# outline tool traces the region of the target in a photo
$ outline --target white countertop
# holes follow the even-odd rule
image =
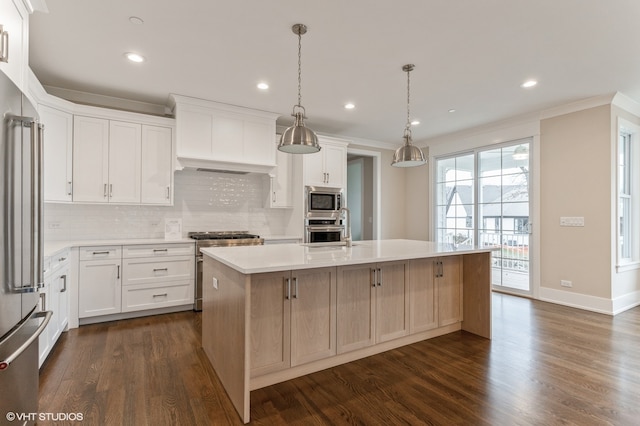
[[[433,257],[485,252],[489,252],[496,249],[491,247],[482,248],[466,245],[460,245],[456,246],[428,241],[406,240],[388,240],[357,241],[350,247],[337,245],[311,244],[285,244],[253,246],[219,247],[206,248],[200,249],[203,254],[217,260],[238,271],[245,274],[335,266]]]

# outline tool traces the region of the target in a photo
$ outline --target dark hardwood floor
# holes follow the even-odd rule
[[[476,425],[635,425],[640,423],[640,307],[613,317],[507,295],[493,294],[493,337],[490,341],[465,332],[457,332],[251,392],[251,423],[258,425],[322,424],[387,425],[395,424]],[[185,312],[81,327],[64,334],[41,370],[40,413],[83,413],[83,422],[60,422],[56,424],[109,425],[212,425],[242,424],[216,378],[200,346],[200,314]]]

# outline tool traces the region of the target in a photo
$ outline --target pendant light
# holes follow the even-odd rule
[[[306,112],[301,103],[301,36],[307,32],[307,27],[302,24],[297,24],[292,27],[292,32],[298,36],[298,102],[293,108],[292,116],[296,118],[293,126],[286,129],[283,133],[277,149],[287,153],[300,154],[305,154],[318,152],[321,148],[318,143],[317,137],[315,133],[304,125],[304,121]]]
[[[423,165],[427,162],[423,153],[419,147],[412,145],[411,140],[410,102],[410,73],[416,66],[412,64],[406,64],[401,69],[407,73],[407,122],[404,131],[404,145],[397,149],[395,152],[391,165],[395,167],[411,167]]]

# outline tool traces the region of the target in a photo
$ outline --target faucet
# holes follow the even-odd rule
[[[341,241],[346,243],[347,248],[352,246],[351,224],[351,217],[350,210],[346,207],[342,207],[339,211],[341,215],[343,211],[346,212],[346,217],[348,226],[346,228],[346,237],[341,238]]]

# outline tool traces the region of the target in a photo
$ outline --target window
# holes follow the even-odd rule
[[[640,178],[640,150],[637,145],[640,135],[640,127],[624,120],[620,119],[619,123],[617,155],[617,166],[618,210],[617,214],[618,220],[618,241],[617,260],[618,272],[630,266],[637,267],[640,263],[640,239],[638,235],[640,231],[640,187],[638,183]]]

